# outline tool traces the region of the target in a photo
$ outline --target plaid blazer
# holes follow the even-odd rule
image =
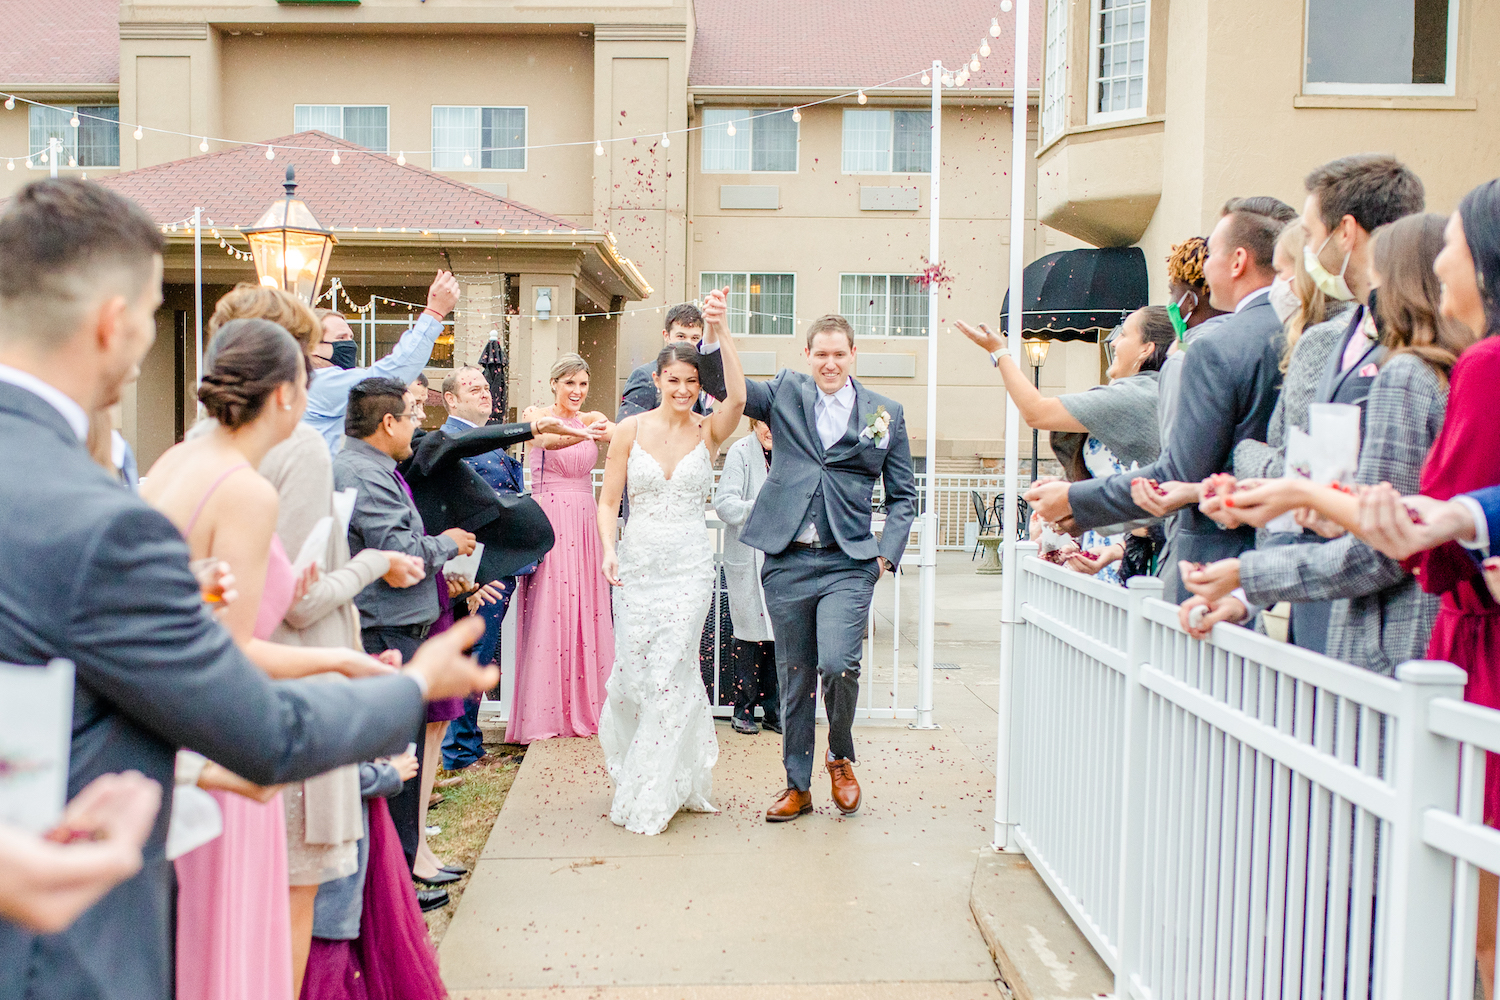
[[[1333,600],[1327,655],[1391,676],[1399,663],[1424,656],[1439,605],[1438,597],[1423,592],[1418,583],[1397,564],[1349,534],[1323,545],[1283,546],[1247,552],[1240,557],[1240,582],[1252,602],[1264,608],[1278,601]],[[1364,485],[1388,481],[1404,495],[1418,492],[1422,464],[1444,421],[1448,387],[1431,367],[1409,353],[1389,358],[1373,382],[1366,409],[1366,436],[1361,448],[1357,483]]]

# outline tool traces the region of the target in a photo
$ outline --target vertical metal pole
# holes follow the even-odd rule
[[[1032,428],[1031,470],[1031,480],[1034,484],[1038,478],[1038,460],[1039,432],[1037,428]],[[1034,387],[1039,391],[1039,378],[1040,370],[1039,366],[1033,366]]]
[[[202,211],[201,207],[195,207],[194,216],[195,317],[196,369],[196,384],[200,384],[203,376],[204,343],[203,336],[203,284],[202,261],[201,221]]]
[[[932,719],[935,630],[936,553],[938,524],[936,481],[936,463],[938,303],[938,283],[928,284],[925,508],[920,531],[920,578],[917,717],[912,729],[937,729]],[[934,59],[931,72],[930,229],[928,264],[935,267],[940,260],[941,98],[941,62]]]
[[[994,848],[1002,850],[1015,849],[1009,806],[1009,770],[1012,686],[1016,619],[1015,592],[1016,582],[1017,492],[1016,455],[1019,445],[1019,413],[1014,399],[1007,393],[1005,434],[1002,584],[1001,646],[997,710],[997,755]],[[1027,182],[1029,3],[1023,0],[1015,5],[1012,116],[1013,121],[1011,177],[1008,348],[1013,358],[1020,364],[1022,341],[1024,247]]]

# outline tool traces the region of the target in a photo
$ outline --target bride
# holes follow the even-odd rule
[[[710,800],[713,768],[718,756],[713,718],[699,666],[699,644],[715,581],[713,550],[704,519],[704,503],[713,488],[713,463],[721,445],[738,426],[746,400],[745,377],[726,323],[726,289],[711,291],[702,310],[706,326],[716,332],[721,347],[727,398],[708,416],[692,412],[700,393],[699,354],[691,344],[676,342],[661,350],[654,379],[661,397],[658,407],[619,422],[610,445],[598,509],[605,578],[615,587],[615,659],[599,724],[599,739],[616,789],[610,813],[612,823],[649,836],[662,832],[678,810],[717,812]],[[615,528],[621,497],[628,484],[631,512],[616,553]]]

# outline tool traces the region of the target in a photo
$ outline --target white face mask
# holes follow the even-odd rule
[[[1310,246],[1304,246],[1304,266],[1317,288],[1331,298],[1341,301],[1352,301],[1355,297],[1344,277],[1351,255],[1347,251],[1342,266],[1337,276],[1325,268],[1320,259],[1321,253],[1332,239],[1332,233],[1315,252]]]
[[[1269,300],[1280,321],[1284,325],[1302,309],[1302,302],[1289,281],[1278,278],[1270,285]]]

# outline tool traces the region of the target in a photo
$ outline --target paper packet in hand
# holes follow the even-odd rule
[[[1309,435],[1312,447],[1311,480],[1321,485],[1336,483],[1352,483],[1357,473],[1359,461],[1361,412],[1359,407],[1351,404],[1314,403],[1309,406]]]
[[[477,542],[472,553],[466,556],[460,555],[449,560],[444,564],[443,571],[446,578],[460,578],[472,581],[478,581],[480,563],[484,550],[484,543]]]
[[[310,565],[317,563],[320,572],[327,570],[326,555],[334,523],[333,515],[325,515],[316,522],[306,538],[293,564],[293,572],[299,576]]]
[[[1284,452],[1285,456],[1283,478],[1308,480],[1312,479],[1312,441],[1310,435],[1297,427],[1291,425],[1287,430]],[[1267,522],[1266,529],[1273,533],[1300,534],[1304,529],[1295,521],[1295,511],[1288,511]]]
[[[57,658],[45,666],[0,664],[0,690],[6,693],[0,700],[0,823],[40,835],[56,825],[62,816],[67,796],[73,708],[74,664]]]

